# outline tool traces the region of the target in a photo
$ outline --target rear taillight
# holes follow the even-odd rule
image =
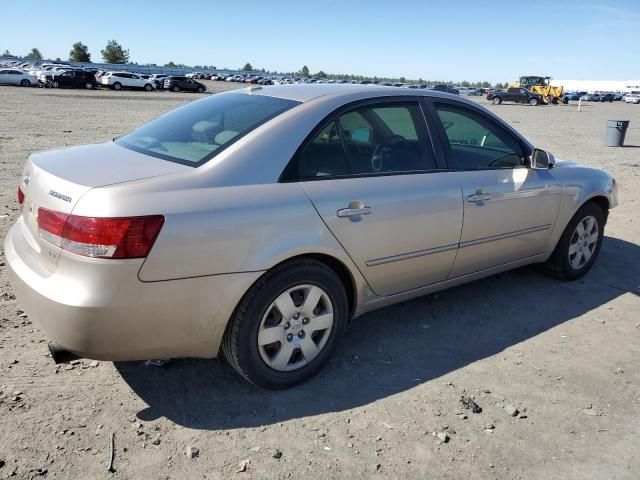
[[[87,217],[72,215],[41,208],[38,211],[38,224],[40,237],[64,250],[87,257],[120,259],[143,258],[147,256],[160,231],[164,221],[164,216],[158,215],[141,217],[111,218]]]
[[[25,195],[24,194],[19,185],[17,188],[17,198],[19,205],[22,205],[24,202]]]

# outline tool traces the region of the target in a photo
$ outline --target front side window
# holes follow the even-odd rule
[[[525,166],[523,150],[519,142],[495,122],[466,108],[453,106],[446,104],[436,104],[435,106],[438,117],[445,131],[453,158],[455,168],[465,170],[499,168],[513,168]]]
[[[192,166],[200,166],[232,143],[267,121],[299,104],[295,101],[273,97],[240,93],[216,95],[191,103],[167,113],[115,141],[118,145],[152,156]]]
[[[387,103],[360,107],[342,114],[328,124],[307,144],[298,157],[300,178],[390,173],[428,170],[436,168],[434,152],[423,122],[421,111],[417,103],[410,102],[401,104]]]

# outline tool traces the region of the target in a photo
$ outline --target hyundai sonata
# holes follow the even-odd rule
[[[244,378],[267,389],[288,387],[314,375],[331,356],[349,320],[371,310],[524,265],[542,263],[554,275],[573,281],[591,269],[601,246],[608,213],[617,203],[615,182],[606,172],[553,158],[486,109],[465,98],[431,90],[405,90],[382,86],[314,84],[248,88],[211,96],[176,109],[111,142],[34,154],[28,159],[18,191],[21,214],[5,239],[5,253],[16,295],[26,312],[51,340],[55,360],[66,354],[109,360],[224,356]]]

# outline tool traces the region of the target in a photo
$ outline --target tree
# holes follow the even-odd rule
[[[5,50],[2,55],[4,57],[14,57],[8,49],[5,49]]]
[[[488,88],[490,87],[490,83],[488,81],[484,81],[481,83],[481,87],[484,88]]]
[[[81,42],[77,42],[72,45],[72,48],[69,54],[69,60],[75,62],[91,62],[91,56],[88,51],[88,47]]]
[[[254,70],[252,65],[250,64],[252,63],[247,62],[242,69],[244,71],[252,71]]]
[[[172,61],[170,61],[163,66],[166,67],[173,68],[178,66]]]
[[[310,75],[309,69],[305,64],[300,71],[300,75],[304,77],[309,77]]]
[[[40,51],[36,48],[32,48],[32,49],[25,57],[25,58],[33,60],[42,60],[43,57]]]
[[[125,50],[116,40],[111,40],[106,45],[105,49],[101,50],[102,57],[106,63],[115,64],[123,64],[128,63],[129,59],[129,50]]]
[[[320,71],[315,74],[315,77],[325,79],[323,78],[327,78],[327,74],[323,71]]]

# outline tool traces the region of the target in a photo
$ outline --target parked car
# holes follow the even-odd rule
[[[15,69],[0,68],[0,84],[7,85],[17,85],[25,87],[34,86],[38,86],[38,80],[35,76],[21,70]]]
[[[567,103],[569,101],[578,101],[581,99],[582,95],[581,93],[566,93],[563,97],[563,103]]]
[[[156,90],[160,90],[164,89],[164,82],[165,78],[169,75],[165,74],[154,74],[149,77],[149,80],[153,81]]]
[[[73,70],[54,74],[47,82],[46,86],[54,88],[60,88],[58,87],[93,89],[97,87],[97,83],[93,74],[90,73],[83,70]]]
[[[640,104],[640,94],[626,94],[624,97],[625,103],[638,104]]]
[[[164,79],[164,89],[169,90],[175,92],[184,91],[188,91],[202,93],[206,91],[206,86],[203,84],[185,76],[169,76]]]
[[[101,76],[101,81],[102,85],[118,91],[124,88],[135,89],[143,89],[147,91],[151,91],[154,89],[153,82],[147,79],[143,79],[137,74],[126,72],[107,72]]]
[[[497,91],[488,93],[486,98],[496,105],[498,105],[505,101],[519,103],[527,103],[533,106],[535,106],[543,103],[543,98],[541,94],[535,93],[523,88],[509,88],[503,91]]]
[[[440,84],[433,87],[432,86],[432,90],[444,92],[458,95],[459,91],[456,89],[443,84]]]
[[[472,89],[468,94],[468,95],[473,96],[483,96],[488,91],[484,88],[474,88],[476,89]]]
[[[613,102],[614,98],[614,95],[609,93],[607,93],[600,96],[600,101],[603,102]]]
[[[244,378],[265,388],[285,388],[313,376],[331,358],[349,320],[368,311],[527,264],[543,263],[552,274],[572,281],[586,275],[598,256],[609,210],[617,205],[617,184],[606,172],[571,162],[555,161],[551,154],[536,148],[506,122],[470,100],[427,90],[406,90],[373,86],[314,85],[241,90],[213,95],[176,109],[111,142],[33,154],[27,159],[18,191],[19,215],[5,238],[4,257],[15,295],[31,320],[51,341],[54,361],[66,354],[106,360],[217,356],[220,351]],[[512,301],[505,283],[505,301]]]
[[[585,94],[587,95],[583,95],[580,99],[581,101],[596,102],[600,102],[600,95],[596,94]]]

